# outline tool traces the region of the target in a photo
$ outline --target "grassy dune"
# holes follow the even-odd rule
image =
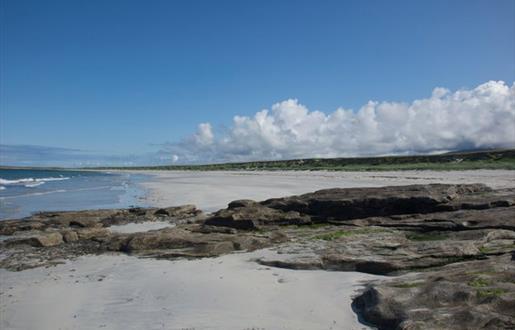
[[[177,165],[133,167],[105,167],[97,169],[121,169],[144,170],[195,170],[199,171],[228,170],[316,170],[343,171],[380,171],[403,170],[461,170],[484,169],[500,169],[515,170],[515,149],[495,150],[471,152],[459,152],[436,155],[370,157],[350,158],[316,158],[273,161],[262,161],[197,165]]]

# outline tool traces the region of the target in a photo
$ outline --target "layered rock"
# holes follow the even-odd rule
[[[182,205],[182,206],[163,208],[140,208],[118,209],[110,209],[75,211],[47,212],[38,213],[20,220],[6,220],[0,221],[0,235],[12,235],[18,232],[40,231],[69,228],[73,230],[82,228],[107,227],[115,225],[153,221],[168,221],[175,224],[202,218],[202,211],[198,210],[194,205]]]
[[[462,199],[475,195],[492,193],[491,189],[482,184],[462,185],[428,184],[430,185],[415,185],[373,188],[327,189],[297,196],[265,200],[261,204],[270,208],[286,211],[295,211],[309,215],[319,222],[328,220],[339,221],[377,216],[381,217],[402,214],[420,214],[454,210],[462,208]],[[467,201],[473,208],[474,202],[468,199]]]
[[[270,266],[295,269],[319,269],[345,271],[355,271],[383,275],[391,275],[440,266],[458,261],[480,259],[491,255],[508,254],[514,249],[515,231],[490,229],[459,232],[432,232],[420,233],[373,227],[361,228],[330,225],[315,229],[293,228],[287,231],[288,236],[296,238],[296,244],[290,244],[279,247],[279,254],[270,256],[258,260],[259,263]]]
[[[218,226],[222,226],[240,229],[257,229],[264,226],[275,225],[285,225],[294,224],[299,225],[312,223],[309,215],[303,215],[296,211],[284,211],[264,206],[256,202],[248,200],[241,201],[235,201],[230,203],[228,208],[219,211],[215,213],[205,221],[205,225]]]
[[[274,233],[264,234],[242,233],[238,235],[234,233],[223,233],[215,231],[204,231],[202,226],[196,225],[190,225],[147,232],[124,235],[119,235],[116,239],[111,241],[108,248],[115,251],[119,251],[142,255],[150,255],[162,258],[171,257],[208,257],[215,256],[241,250],[250,251],[280,243],[285,241],[285,236]]]
[[[455,263],[442,267],[438,270],[402,276],[393,280],[370,284],[353,300],[353,307],[364,319],[381,329],[511,329],[515,328],[515,264],[509,254],[492,257],[484,260]]]
[[[239,232],[235,229],[212,226],[205,223],[202,213],[191,205],[165,208],[136,208],[125,210],[99,210],[68,212],[52,212],[42,213],[20,220],[9,220],[0,222],[0,231],[5,237],[0,243],[6,250],[0,261],[0,267],[16,270],[20,270],[52,264],[59,260],[87,254],[114,251],[160,258],[195,257],[211,257],[242,250],[249,251],[270,246],[284,242],[287,237],[279,232],[258,233],[254,232]],[[167,221],[175,225],[169,228],[125,234],[114,232],[108,228],[113,225],[145,222],[150,221]]]

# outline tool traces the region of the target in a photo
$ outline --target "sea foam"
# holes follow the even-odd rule
[[[44,184],[45,182],[54,181],[59,181],[71,179],[68,177],[48,177],[46,178],[26,178],[11,180],[0,178],[0,184],[3,185],[23,185],[26,187],[35,187]],[[6,188],[2,186],[1,190]]]

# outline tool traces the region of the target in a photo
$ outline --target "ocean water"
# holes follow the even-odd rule
[[[87,171],[54,170],[14,169],[0,169],[0,219],[10,219],[24,217],[38,211],[78,210],[85,209],[117,208],[135,206],[147,206],[143,199],[145,193],[140,184],[146,177],[145,175],[124,173],[110,173]]]

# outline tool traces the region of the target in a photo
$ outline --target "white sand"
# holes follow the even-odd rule
[[[114,225],[107,228],[112,232],[117,233],[130,233],[143,232],[153,230],[157,230],[169,227],[175,226],[174,224],[164,221],[146,221],[148,222],[135,223],[131,223],[120,225]]]
[[[234,254],[217,258],[188,261],[184,260],[173,261],[146,259],[117,255],[89,256],[47,269],[41,268],[19,272],[1,271],[0,329],[218,329],[222,330],[239,329],[364,329],[351,309],[351,297],[360,286],[360,281],[381,277],[351,272],[301,271],[265,267],[247,260],[256,256],[274,252],[263,250],[252,253]]]
[[[186,204],[194,204],[205,211],[214,211],[225,207],[230,201],[238,199],[247,199],[262,200],[274,197],[279,197],[310,192],[321,189],[339,187],[343,188],[434,183],[484,183],[494,188],[515,187],[515,171],[497,170],[473,170],[469,171],[409,171],[385,172],[334,172],[316,171],[265,172],[245,171],[221,172],[147,171],[145,173],[152,175],[154,180],[143,184],[148,190],[147,200],[149,204],[162,207]]]

